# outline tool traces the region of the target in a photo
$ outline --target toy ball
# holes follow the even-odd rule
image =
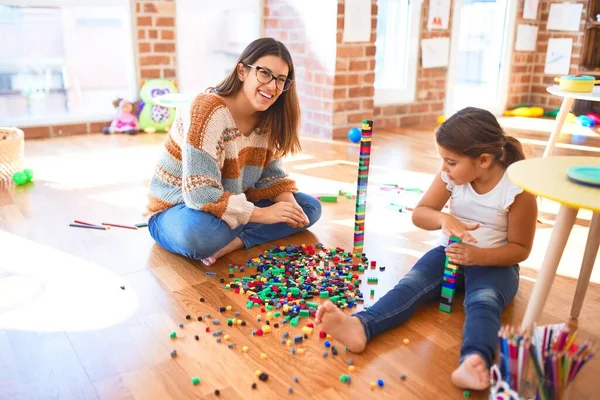
[[[595,125],[596,124],[594,120],[591,118],[585,115],[581,115],[576,118],[580,126],[581,125],[583,127],[588,127],[593,128]]]
[[[26,169],[22,171],[15,172],[12,177],[13,182],[17,185],[21,185],[25,184],[29,182],[33,179],[33,171],[30,169]]]
[[[447,118],[443,115],[437,117],[437,124],[440,125],[445,122]]]
[[[22,171],[17,171],[19,172],[15,172],[12,177],[13,182],[18,185],[22,185],[28,182],[27,175]]]
[[[353,127],[349,129],[348,134],[348,138],[351,142],[356,143],[360,142],[362,135],[362,130],[356,127]]]
[[[33,178],[33,171],[30,169],[24,169],[23,172],[26,176],[27,177],[27,181],[31,181]]]

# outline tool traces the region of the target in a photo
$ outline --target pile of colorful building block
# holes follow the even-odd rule
[[[299,329],[298,333],[290,335],[289,331],[283,331],[281,335],[281,343],[287,346],[291,355],[302,355],[305,350],[301,347],[312,335],[315,328],[308,318],[314,315],[318,307],[317,298],[328,299],[341,308],[351,308],[364,301],[363,296],[359,289],[361,282],[360,276],[370,264],[365,254],[352,254],[340,248],[327,248],[320,243],[314,246],[294,245],[273,247],[242,265],[229,265],[230,283],[225,285],[225,289],[247,296],[246,308],[258,310],[257,320],[263,325],[258,329],[248,330],[252,336],[261,336],[269,334],[282,323]],[[206,324],[205,331],[213,336],[217,343],[227,343],[227,347],[231,349],[236,348],[232,335],[217,328],[221,326],[220,320],[213,317],[209,313],[193,318],[189,313],[184,317],[188,321],[197,320]],[[242,313],[233,310],[231,305],[217,307],[219,314],[226,319],[228,327],[238,326],[245,327],[247,322],[239,318]],[[331,341],[332,336],[321,330],[318,334],[324,345],[323,357],[338,356],[338,351]],[[348,373],[341,374],[340,381],[351,384],[351,375],[355,370],[352,359],[348,359]],[[260,381],[267,382],[268,376],[264,371],[256,371],[256,376]],[[377,386],[383,388],[383,379],[370,383],[371,389]],[[236,272],[245,272],[254,271],[247,276],[235,278]],[[244,345],[238,348],[243,354],[251,351],[249,347]],[[192,385],[199,385],[201,381],[199,377],[191,377]],[[178,333],[174,331],[170,333],[171,340],[179,340]],[[368,283],[378,283],[377,277],[368,277]],[[267,353],[260,353],[260,360],[268,359]],[[171,357],[178,358],[177,350],[171,350]],[[371,269],[376,269],[376,261],[371,261]],[[200,340],[199,334],[193,334],[194,341]],[[257,383],[253,382],[252,389],[257,389]],[[374,290],[370,290],[371,299],[374,295]],[[293,393],[294,389],[290,386],[288,392]],[[215,395],[219,395],[219,390],[215,388]],[[204,303],[205,299],[200,297],[200,303]],[[179,328],[184,329],[184,324],[180,323]],[[294,376],[294,383],[299,382]]]
[[[359,275],[364,272],[368,258],[363,254],[352,255],[340,248],[327,248],[318,243],[315,247],[303,245],[293,245],[274,247],[247,262],[249,266],[256,267],[256,274],[250,276],[234,279],[225,289],[233,290],[237,293],[248,295],[247,308],[264,307],[269,311],[276,310],[274,316],[286,315],[282,323],[290,322],[292,326],[297,325],[298,318],[313,316],[319,304],[310,300],[317,298],[327,298],[341,308],[351,308],[364,301],[363,296],[359,289],[361,281]]]

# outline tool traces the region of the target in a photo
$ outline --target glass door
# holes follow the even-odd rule
[[[507,0],[456,0],[454,3],[448,84],[445,108],[445,114],[449,116],[464,107],[473,106],[484,108],[497,115],[501,115],[506,105],[509,81],[509,72],[516,13],[516,2]]]

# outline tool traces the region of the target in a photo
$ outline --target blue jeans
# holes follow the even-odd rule
[[[497,335],[501,325],[501,314],[505,306],[509,304],[517,293],[519,280],[519,265],[508,267],[494,267],[478,266],[460,267],[457,279],[457,290],[465,290],[464,306],[466,318],[463,327],[463,340],[460,361],[470,354],[479,353],[490,367],[493,361],[498,339]],[[400,281],[397,285],[367,310],[354,314],[362,323],[368,340],[407,321],[413,314],[418,306],[433,300],[440,301],[443,274],[446,255],[444,246],[439,246],[426,253]]]
[[[237,237],[241,239],[246,249],[254,246],[285,237],[304,230],[313,225],[321,217],[321,205],[319,200],[309,195],[302,193],[295,193],[294,196],[297,202],[303,209],[310,222],[308,227],[300,228],[294,228],[284,223],[269,224],[249,223],[232,229],[221,219],[207,212],[189,208],[184,204],[178,204],[152,216],[148,222],[148,228],[151,236],[160,246],[173,253],[179,254],[192,259],[199,260],[210,257]],[[262,200],[254,204],[258,207],[267,207],[275,203],[269,200]]]

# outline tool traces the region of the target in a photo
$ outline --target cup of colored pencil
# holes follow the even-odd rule
[[[566,327],[562,325],[536,328],[533,335],[518,333],[511,327],[502,327],[498,334],[498,354],[497,363],[491,369],[491,390],[490,399],[541,400],[567,400],[572,391],[573,383],[581,370],[595,354],[597,349],[593,343],[585,342],[580,345],[576,344],[577,331],[570,333]]]

